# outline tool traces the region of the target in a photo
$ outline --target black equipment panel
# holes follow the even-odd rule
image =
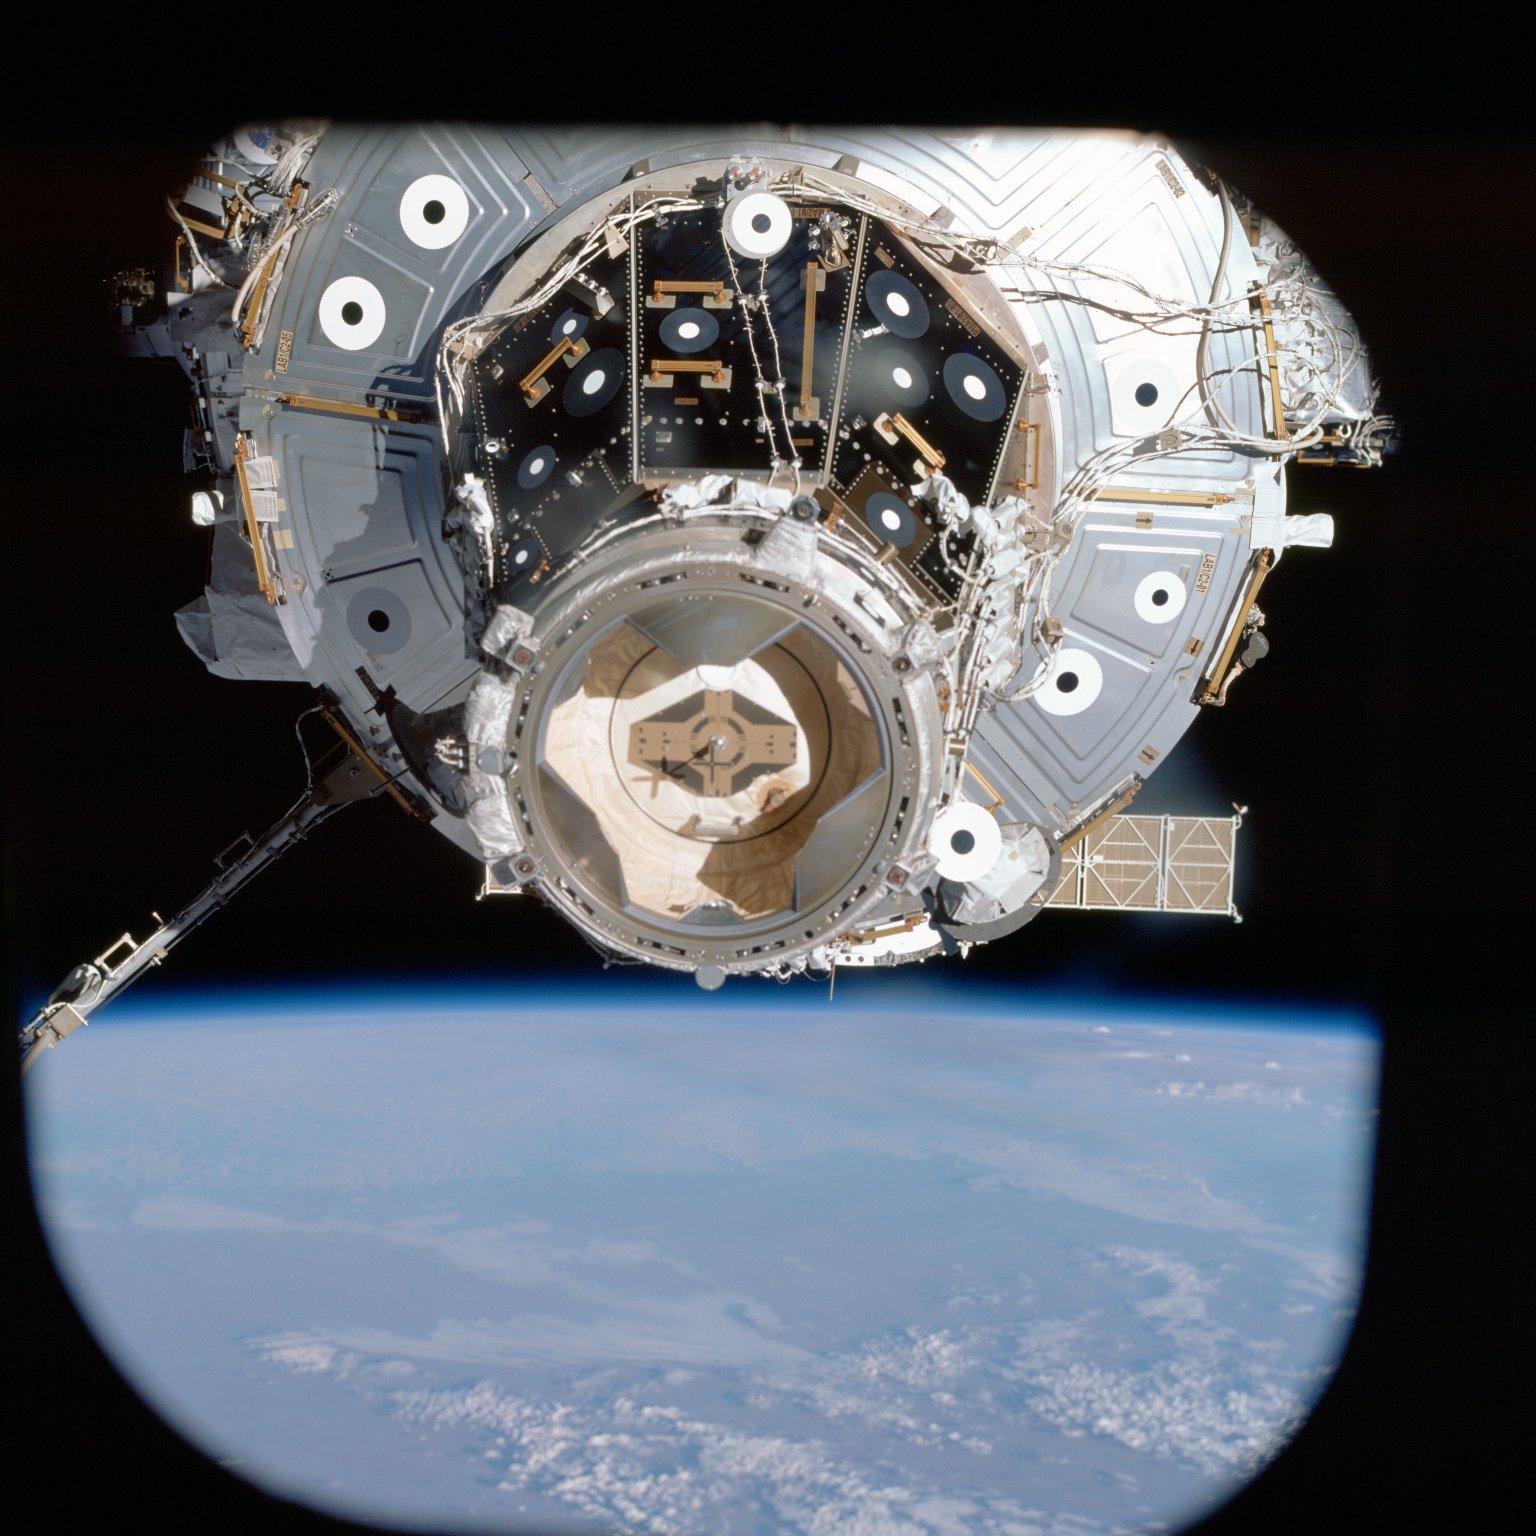
[[[542,580],[605,519],[629,515],[637,496],[631,473],[629,362],[629,262],[627,253],[597,261],[585,274],[614,301],[602,316],[567,288],[538,309],[517,316],[473,364],[471,408],[480,430],[480,456],[498,521],[502,591]]]
[[[765,262],[736,255],[734,273],[723,242],[721,211],[711,208],[674,216],[641,228],[636,238],[640,470],[643,476],[671,478],[726,472],[766,479],[773,454],[765,416],[782,458],[798,452],[803,476],[820,477],[824,469],[853,265],[846,257],[835,271],[825,266],[831,242],[823,219],[852,222],[821,205],[792,205],[791,233],[785,247]],[[809,390],[804,390],[805,324],[808,281],[815,285]],[[758,369],[770,387],[783,380],[785,399],[758,392]],[[677,283],[715,291],[675,291]]]
[[[807,490],[877,549],[890,544],[898,561],[940,600],[955,597],[972,538],[939,533],[930,510],[910,493],[913,482],[936,467],[973,503],[985,502],[995,482],[1026,379],[1025,367],[992,337],[886,225],[819,202],[791,200],[788,241],[765,261],[727,255],[717,206],[673,214],[636,226],[627,250],[601,258],[544,305],[512,320],[471,367],[469,415],[498,522],[500,589],[546,580],[599,527],[647,514],[654,505],[641,484],[724,473],[766,480],[772,469],[772,439],[785,452],[784,416]],[[784,399],[759,391],[759,374],[771,387],[783,380]],[[599,315],[593,292],[613,301]],[[815,307],[807,333],[808,295]]]
[[[974,504],[986,501],[997,476],[1026,377],[1024,366],[1009,355],[883,224],[870,221],[855,296],[850,345],[830,487],[847,508],[854,523],[881,542],[895,545],[898,559],[936,595],[953,599],[974,539],[969,533],[939,535],[928,508],[911,495],[909,487],[936,467]]]
[[[922,451],[898,431],[893,444],[873,423],[899,415],[943,458],[941,470],[972,503],[984,502],[992,489],[1025,378],[1025,371],[883,225],[871,222],[859,281],[842,414],[849,433],[840,439],[833,465],[834,486],[851,485],[869,461],[883,462],[908,484]]]

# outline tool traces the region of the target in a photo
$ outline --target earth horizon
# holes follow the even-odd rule
[[[600,987],[423,992],[355,986],[247,997],[136,995],[38,1064],[26,1095],[35,1187],[52,1251],[89,1326],[148,1403],[195,1444],[260,1485],[342,1515],[413,1528],[890,1536],[1087,1536],[1175,1529],[1219,1504],[1294,1433],[1341,1356],[1360,1287],[1379,1047],[1369,1022],[1347,1012],[1118,999],[1100,1004],[981,989],[849,988],[833,1002],[776,989],[707,998],[617,980]]]

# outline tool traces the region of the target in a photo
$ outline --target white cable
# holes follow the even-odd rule
[[[212,267],[203,255],[193,232],[172,198],[166,197],[166,205],[173,219],[179,225],[188,244],[191,255],[196,265],[205,272],[215,285],[222,287],[230,286]]]
[[[1218,183],[1223,232],[1210,292],[1203,304],[1157,294],[1128,273],[1089,264],[1045,260],[1009,250],[996,241],[955,234],[803,173],[798,180],[778,179],[773,189],[801,195],[808,187],[904,232],[922,246],[967,257],[988,267],[1006,295],[1017,302],[1066,304],[1099,311],[1158,336],[1198,336],[1195,379],[1175,404],[1170,424],[1152,437],[1122,438],[1088,456],[1068,477],[1049,516],[1051,548],[1029,552],[998,589],[978,540],[963,564],[954,557],[948,528],[940,531],[939,557],[960,586],[950,608],[958,617],[957,688],[949,706],[951,728],[969,729],[985,698],[978,676],[989,648],[1000,634],[1014,633],[1041,664],[1023,679],[989,693],[999,699],[1025,698],[1040,686],[1057,643],[1044,638],[1050,626],[1053,577],[1097,491],[1131,466],[1208,448],[1286,458],[1320,437],[1324,418],[1340,405],[1340,394],[1366,358],[1358,336],[1340,330],[1323,304],[1327,292],[1276,259],[1264,280],[1227,293],[1236,213],[1225,186]],[[445,331],[435,382],[446,445],[449,441],[442,383],[462,411],[464,371],[484,345],[482,338],[547,300],[569,277],[597,258],[609,230],[627,237],[642,221],[706,205],[695,200],[658,198],[605,220],[538,289],[501,311],[470,317]],[[1288,439],[1243,432],[1218,395],[1231,379],[1271,367],[1284,370],[1290,400],[1305,399],[1317,409]],[[766,261],[761,263],[755,304],[745,291],[734,255],[721,240],[742,311],[774,477],[786,461],[794,471],[796,495],[802,480],[781,379],[773,385],[788,452],[781,457],[753,323],[754,308],[762,313],[780,375],[782,356],[766,283]],[[1210,354],[1213,337],[1257,332],[1250,308],[1259,294],[1270,300],[1279,325],[1290,327],[1290,337],[1229,366],[1212,369]],[[1062,282],[1088,280],[1121,286],[1146,304],[1141,310],[1058,288]],[[1019,281],[1028,274],[1049,280],[1049,289]]]
[[[263,271],[273,264],[282,251],[288,246],[297,234],[339,201],[339,194],[331,188],[277,233],[267,244],[251,267],[236,296],[231,312],[231,320],[237,327],[240,323],[247,303]]]
[[[793,495],[798,496],[801,489],[801,460],[795,445],[785,395],[785,383],[777,331],[772,320],[770,301],[766,286],[767,259],[759,262],[759,301],[764,320],[772,343],[776,376],[775,391],[789,455],[789,461],[793,474]]]
[[[751,321],[751,301],[741,281],[732,250],[724,235],[724,222],[722,218],[721,243],[732,279],[732,284],[742,311],[744,329],[753,366],[761,419],[770,452],[770,485],[783,462],[779,454],[773,424],[766,401],[767,384],[758,353]]]

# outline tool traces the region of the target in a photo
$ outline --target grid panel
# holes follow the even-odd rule
[[[1080,910],[1160,911],[1238,916],[1233,902],[1236,836],[1241,817],[1218,818],[1121,814],[1110,817],[1063,853],[1060,880],[1043,905]]]

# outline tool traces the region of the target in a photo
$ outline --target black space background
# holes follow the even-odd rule
[[[1343,1003],[1375,1014],[1387,1034],[1370,1255],[1361,1312],[1339,1375],[1294,1444],[1202,1533],[1503,1530],[1530,1513],[1527,1391],[1533,1378],[1530,992],[1519,984],[1532,943],[1528,818],[1533,486],[1531,341],[1536,143],[1521,126],[1518,87],[1443,54],[1405,74],[1367,51],[1321,57],[1318,101],[1263,90],[1264,71],[1176,72],[1151,57],[1129,92],[1079,94],[1068,55],[978,87],[973,54],[951,61],[964,91],[942,98],[944,48],[926,53],[921,111],[873,64],[865,99],[826,95],[813,69],[722,68],[691,87],[616,94],[580,49],[508,91],[508,60],[449,90],[405,85],[354,38],[347,55],[365,90],[295,43],[271,79],[180,93],[131,67],[60,78],[5,143],[3,467],[7,989],[13,1012],[150,910],[170,911],[206,880],[212,854],[286,807],[301,781],[290,725],[305,689],[211,679],[179,642],[171,616],[203,583],[207,537],[190,526],[178,452],[188,393],[175,365],[112,361],[102,278],[118,267],[160,260],[171,238],[160,194],[228,123],[281,112],[388,117],[1025,121],[1159,128],[1243,190],[1297,239],[1355,313],[1403,433],[1403,450],[1378,473],[1292,469],[1292,508],[1336,514],[1333,551],[1293,551],[1265,591],[1272,654],[1195,726],[1142,803],[1217,813],[1244,801],[1242,923],[1050,918],[969,960],[965,973],[1067,987]],[[555,917],[471,900],[477,871],[454,848],[381,802],[347,812],[260,880],[144,987],[347,983],[360,976],[517,979],[535,954],[545,970],[594,974],[592,952]],[[162,1530],[340,1531],[348,1527],[261,1495],[183,1444],[146,1411],[77,1322],[45,1256],[27,1190],[15,1072],[5,1052],[8,1350],[6,1498],[41,1498],[56,1530],[140,1519]],[[606,30],[589,47],[610,64],[633,40]],[[1257,124],[1279,96],[1293,107],[1290,129]],[[1253,39],[1271,66],[1285,45],[1267,28]],[[1242,26],[1229,17],[1221,50],[1230,63]]]

